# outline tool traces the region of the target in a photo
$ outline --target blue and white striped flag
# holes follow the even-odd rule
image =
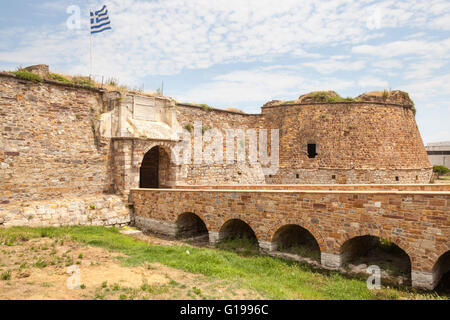
[[[99,11],[90,12],[91,22],[91,34],[99,33],[104,31],[107,30],[111,30],[110,22],[106,5],[104,5],[102,9],[98,10]]]

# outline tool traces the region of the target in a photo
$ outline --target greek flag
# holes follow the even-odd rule
[[[90,12],[91,28],[91,34],[99,33],[104,31],[107,30],[111,30],[110,22],[106,5],[104,5],[102,9],[98,10],[99,11]]]

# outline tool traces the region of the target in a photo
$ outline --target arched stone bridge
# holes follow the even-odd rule
[[[417,288],[432,289],[436,286],[440,279],[450,268],[450,186],[420,185],[370,186],[370,191],[364,191],[364,186],[330,186],[264,186],[188,187],[173,189],[131,189],[130,199],[134,206],[134,218],[137,226],[157,232],[175,236],[180,232],[191,228],[195,233],[196,223],[190,223],[186,213],[201,219],[208,230],[210,243],[215,243],[225,236],[226,229],[230,229],[230,221],[243,221],[252,229],[262,250],[275,250],[277,246],[277,232],[286,226],[294,225],[306,230],[315,238],[321,253],[321,264],[327,268],[338,268],[344,263],[349,253],[345,250],[349,241],[358,237],[371,236],[387,239],[397,245],[409,256],[412,285]]]

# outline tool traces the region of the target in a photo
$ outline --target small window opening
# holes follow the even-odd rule
[[[308,157],[311,158],[315,158],[317,154],[316,149],[316,144],[308,144],[307,148],[308,153]]]
[[[269,178],[272,178],[272,175],[269,175]]]
[[[397,175],[395,178],[396,181],[399,181],[399,177]]]
[[[416,174],[416,182],[418,180],[418,176]]]
[[[296,178],[299,179],[299,174],[296,174]]]
[[[336,175],[332,175],[332,179],[335,180],[336,179]]]

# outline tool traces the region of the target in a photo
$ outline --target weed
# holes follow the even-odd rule
[[[186,124],[184,127],[188,132],[192,132],[192,131],[194,127],[190,124]]]
[[[211,126],[203,125],[202,126],[202,134],[203,136],[205,132],[213,128]]]
[[[48,263],[40,257],[39,258],[34,264],[34,267],[40,268],[44,268],[48,266]]]
[[[38,75],[27,71],[21,70],[13,72],[10,73],[17,75],[16,76],[21,79],[30,81],[35,82],[41,82],[44,80]]]
[[[372,291],[367,288],[365,280],[355,279],[349,279],[337,272],[317,269],[306,264],[300,264],[296,262],[259,254],[242,255],[240,251],[236,252],[205,248],[199,248],[185,245],[169,246],[151,244],[119,233],[118,228],[90,227],[73,226],[75,227],[41,228],[13,227],[6,229],[0,229],[0,237],[24,235],[29,238],[39,238],[41,230],[45,230],[50,236],[67,239],[121,253],[125,255],[122,259],[123,264],[133,266],[158,263],[194,274],[200,274],[220,280],[239,281],[241,288],[248,288],[267,299],[358,299],[425,299],[447,299],[447,296],[424,295],[407,288],[385,288]],[[150,290],[155,293],[169,292],[170,285],[163,286],[152,286]],[[119,291],[119,284],[112,285],[113,291]],[[176,288],[187,289],[183,284]],[[190,256],[185,254],[186,250],[190,250]],[[131,295],[126,292],[120,292],[124,295]],[[188,289],[192,297],[192,289]]]
[[[49,79],[55,81],[66,83],[69,83],[72,82],[63,76],[55,73],[50,73],[48,76]]]
[[[72,82],[75,84],[83,86],[92,87],[96,86],[95,85],[95,83],[88,77],[76,76],[72,78]]]
[[[6,281],[6,280],[10,280],[11,278],[11,271],[9,270],[2,272],[0,276],[0,279]]]
[[[214,108],[212,107],[207,104],[200,104],[199,106],[203,108],[205,110],[210,111]]]
[[[192,289],[195,294],[197,295],[201,295],[201,289],[197,288],[198,287],[193,287]]]

